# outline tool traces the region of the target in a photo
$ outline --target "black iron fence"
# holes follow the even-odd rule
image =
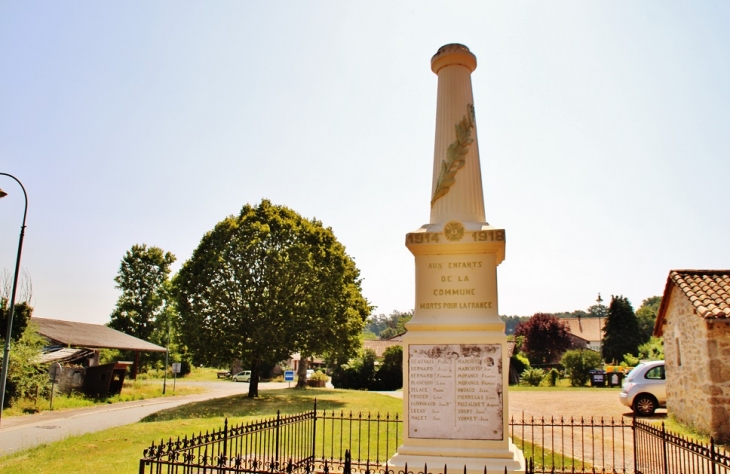
[[[718,448],[712,438],[709,444],[700,444],[681,436],[666,431],[663,423],[659,426],[638,421],[634,422],[635,473],[643,474],[730,474],[730,455],[725,451]]]
[[[294,415],[281,415],[261,421],[230,426],[227,420],[221,429],[192,436],[154,443],[146,449],[139,465],[139,474],[245,473],[332,474],[447,474],[445,466],[407,466],[403,469],[394,469],[387,464],[402,441],[402,420],[397,416],[318,411],[315,404],[313,411]],[[537,419],[510,420],[510,436],[528,459],[527,472],[544,473],[730,474],[730,457],[712,444],[705,446],[668,433],[664,429],[644,422],[607,419]]]
[[[623,419],[562,418],[550,418],[510,419],[510,435],[517,446],[522,450],[526,457],[534,462],[534,473],[633,473],[633,446],[632,423]]]

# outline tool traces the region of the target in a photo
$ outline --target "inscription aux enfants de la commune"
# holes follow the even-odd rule
[[[495,309],[495,296],[486,290],[492,286],[483,284],[486,279],[495,278],[487,273],[492,266],[487,260],[490,256],[483,254],[466,255],[423,255],[418,278],[420,279],[417,306],[417,310],[474,310]],[[504,230],[498,229],[461,233],[411,233],[407,235],[407,244],[437,244],[483,242],[502,242],[506,239]]]

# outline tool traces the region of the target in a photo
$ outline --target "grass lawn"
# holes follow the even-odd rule
[[[80,408],[102,404],[108,404],[161,397],[178,396],[204,392],[204,388],[199,387],[178,385],[173,393],[171,380],[169,380],[165,395],[162,394],[162,385],[158,380],[133,381],[125,381],[121,394],[100,399],[88,398],[78,394],[66,395],[55,394],[53,401],[53,411],[59,410]],[[48,411],[50,407],[50,400],[42,397],[37,400],[22,400],[15,402],[10,408],[3,410],[3,416],[16,416]]]
[[[0,472],[7,474],[23,473],[54,474],[84,472],[117,474],[138,472],[140,459],[144,449],[154,441],[205,432],[222,427],[226,416],[231,424],[262,419],[276,414],[277,409],[284,413],[298,413],[312,409],[316,397],[319,409],[379,413],[402,413],[402,401],[388,396],[373,393],[357,391],[311,389],[303,391],[292,389],[281,390],[262,391],[259,399],[249,399],[244,396],[237,396],[191,404],[159,413],[142,422],[85,435],[70,438],[64,441],[41,446],[5,457],[0,458]]]
[[[277,410],[284,414],[301,413],[312,409],[316,397],[318,410],[359,413],[402,415],[402,400],[375,393],[360,391],[313,389],[306,390],[286,389],[280,390],[262,391],[260,399],[249,399],[242,395],[191,404],[159,412],[148,417],[141,422],[100,432],[75,437],[59,442],[41,446],[5,457],[0,458],[0,472],[10,474],[22,473],[59,474],[83,471],[97,473],[137,473],[139,468],[139,461],[144,449],[154,442],[201,433],[221,428],[226,417],[231,425],[275,416]],[[536,459],[542,458],[542,449],[528,443],[525,447],[525,456],[531,457],[535,448]],[[568,464],[572,461],[567,458],[556,461],[559,465],[564,462]],[[548,457],[553,453],[546,451]]]

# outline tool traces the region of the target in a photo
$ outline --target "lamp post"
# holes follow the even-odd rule
[[[10,344],[12,333],[12,327],[15,305],[15,299],[17,287],[24,234],[28,203],[27,194],[23,185],[17,178],[7,173],[0,173],[0,175],[9,177],[16,181],[20,186],[23,192],[25,200],[25,205],[19,240],[15,269],[9,309],[9,316],[7,322],[7,329],[3,354],[2,371],[0,378],[0,421],[1,423],[3,409],[5,400],[6,386],[8,373]],[[0,199],[8,195],[0,189]]]

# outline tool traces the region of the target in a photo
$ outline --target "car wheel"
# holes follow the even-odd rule
[[[657,407],[656,401],[652,397],[645,395],[639,395],[634,402],[634,410],[636,414],[644,416],[648,416],[652,415],[655,411]]]

